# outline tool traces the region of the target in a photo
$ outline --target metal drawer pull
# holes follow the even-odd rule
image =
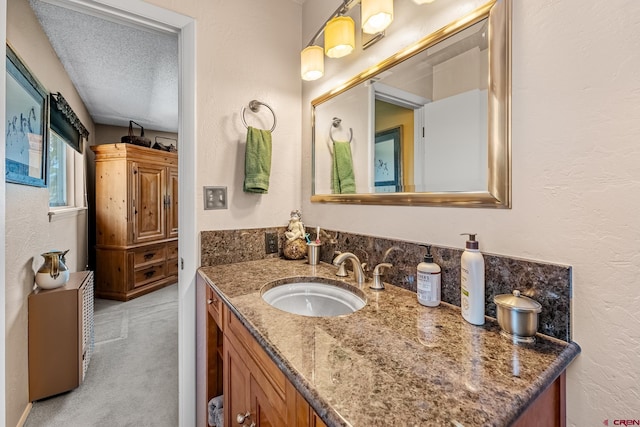
[[[149,260],[153,258],[155,254],[155,252],[151,252],[153,253],[148,253],[144,254],[144,258],[145,260]]]
[[[148,271],[144,273],[145,278],[149,279],[149,278],[153,277],[154,273],[155,275],[155,270],[150,270],[152,271]]]
[[[207,302],[210,306],[213,303],[217,305],[218,304],[218,300],[215,298],[211,298],[207,300]]]

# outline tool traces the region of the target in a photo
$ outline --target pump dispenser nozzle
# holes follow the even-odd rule
[[[479,249],[479,243],[476,239],[476,233],[462,233],[459,235],[465,235],[469,236],[469,238],[466,242],[466,248],[469,249]]]
[[[433,261],[433,256],[431,253],[431,249],[432,245],[423,245],[421,244],[417,246],[423,247],[426,249],[426,253],[423,258],[423,262],[432,263]]]

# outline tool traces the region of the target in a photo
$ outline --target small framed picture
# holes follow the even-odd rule
[[[46,186],[46,154],[48,127],[48,92],[36,79],[18,57],[11,47],[7,45],[6,56],[6,149],[5,157],[6,167],[6,182],[42,187]]]
[[[395,192],[401,184],[402,177],[401,164],[401,143],[402,126],[375,133],[374,168],[374,175],[376,192],[383,192],[388,191]]]

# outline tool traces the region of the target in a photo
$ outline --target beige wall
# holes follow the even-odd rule
[[[128,135],[128,127],[123,127],[100,124],[95,124],[95,133],[94,144],[96,145],[120,142],[122,136]],[[177,133],[165,132],[149,129],[145,129],[145,137],[150,139],[154,144],[156,136],[158,138],[158,142],[165,145],[172,144],[177,147],[179,141],[171,141],[167,139],[160,139],[163,138],[169,138],[175,140],[179,139]],[[134,126],[134,135],[140,135],[140,129]]]
[[[5,394],[6,412],[5,421],[7,426],[16,426],[28,405],[28,379],[27,314],[27,298],[32,289],[34,276],[33,267],[38,268],[42,261],[40,253],[53,248],[70,249],[67,259],[71,271],[83,270],[87,262],[86,235],[87,219],[85,211],[75,215],[55,218],[51,223],[48,217],[48,189],[12,184],[7,184],[5,197],[6,203],[6,257],[5,284],[6,358],[5,369],[6,377]],[[36,19],[26,0],[7,0],[7,40],[32,72],[49,91],[62,93],[91,134],[90,141],[93,137],[94,127],[91,119]]]
[[[569,366],[567,383],[567,414],[569,426],[599,425],[606,419],[637,419],[640,390],[640,366],[637,362],[637,347],[640,340],[640,318],[638,314],[638,278],[640,274],[639,170],[640,156],[640,95],[638,80],[640,61],[636,42],[640,39],[640,1],[622,0],[586,4],[581,0],[514,1],[513,17],[512,154],[513,166],[513,209],[507,210],[417,207],[323,205],[309,203],[309,178],[303,184],[303,207],[309,224],[355,232],[461,248],[464,242],[458,234],[470,230],[478,233],[481,249],[486,252],[573,265],[572,331],[574,340],[582,346],[582,354]],[[366,51],[368,57],[356,56],[341,62],[330,60],[326,77],[315,83],[303,83],[303,129],[309,129],[309,104],[312,99],[403,46],[388,36],[402,34],[408,44],[414,33],[444,25],[435,12],[418,23],[399,26],[394,22],[387,31],[388,37]],[[303,34],[313,33],[330,11],[324,0],[307,0],[304,6]],[[424,8],[444,7],[446,3],[459,10],[467,2],[433,2]],[[304,149],[302,168],[309,168],[310,152]],[[303,131],[303,147],[310,147],[309,131]]]
[[[193,189],[198,208],[197,224],[199,230],[225,229],[287,225],[291,210],[300,208],[301,180],[300,160],[301,144],[299,54],[301,34],[301,6],[290,0],[256,1],[252,0],[220,1],[172,0],[149,0],[148,2],[196,18],[197,124],[197,187]],[[246,130],[241,121],[241,108],[254,99],[269,103],[277,116],[277,127],[273,134],[272,164],[269,193],[264,195],[248,194],[242,192]],[[226,186],[228,190],[229,209],[203,211],[202,186]],[[247,111],[246,117],[249,124],[257,127],[270,128],[273,120],[268,110],[264,108],[257,114]],[[193,141],[181,141],[182,145]]]

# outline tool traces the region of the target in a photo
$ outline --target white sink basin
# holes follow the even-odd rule
[[[350,290],[348,285],[338,281],[326,281],[332,283],[316,282],[292,277],[291,282],[266,284],[262,291],[262,298],[269,304],[276,308],[290,313],[312,317],[329,317],[350,314],[364,307],[366,303],[366,299],[363,293],[357,289]]]

